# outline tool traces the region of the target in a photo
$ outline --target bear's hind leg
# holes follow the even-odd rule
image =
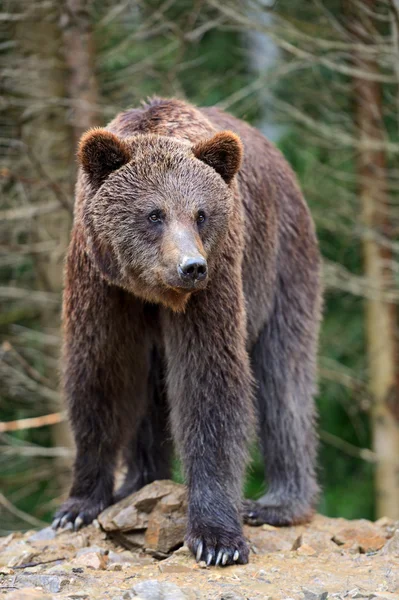
[[[127,467],[126,477],[122,485],[115,493],[116,502],[137,491],[146,485],[156,480],[171,479],[171,464],[173,449],[173,444],[169,428],[169,410],[167,402],[164,379],[164,371],[162,361],[158,351],[154,348],[152,354],[148,385],[148,394],[149,398],[147,414],[142,419],[137,434],[131,438],[125,450],[124,455]]]
[[[257,501],[246,501],[244,505],[244,521],[256,526],[265,523],[276,525],[291,525],[307,521],[311,518],[318,495],[318,487],[316,479],[316,461],[317,439],[315,428],[315,409],[313,397],[315,392],[315,364],[317,329],[318,325],[317,319],[306,321],[305,317],[297,314],[291,323],[284,310],[284,318],[282,313],[274,315],[261,333],[252,353],[254,375],[257,381],[259,428],[261,447],[264,454],[268,492]]]

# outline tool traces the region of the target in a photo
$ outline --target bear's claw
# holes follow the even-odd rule
[[[248,561],[248,548],[243,540],[238,541],[242,546],[241,551],[236,547],[229,548],[216,545],[211,545],[200,539],[198,539],[189,544],[195,556],[197,562],[204,561],[208,567],[212,565],[225,567],[224,566],[235,564],[246,564]]]
[[[269,524],[275,526],[290,526],[308,522],[312,517],[314,512],[311,506],[302,506],[296,499],[288,500],[282,500],[281,503],[277,503],[275,497],[270,498],[266,495],[258,501],[247,500],[244,502],[243,515],[244,523],[254,526],[259,526],[265,524]]]
[[[69,525],[77,532],[82,526],[90,524],[105,507],[109,505],[109,503],[101,502],[93,502],[92,500],[84,498],[84,499],[70,497],[64,504],[56,514],[52,524],[52,529],[63,529]]]

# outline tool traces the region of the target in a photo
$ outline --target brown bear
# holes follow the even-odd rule
[[[284,525],[302,522],[311,516],[318,491],[315,473],[315,361],[320,314],[320,257],[312,220],[292,171],[278,150],[252,127],[215,108],[199,109],[177,99],[153,99],[141,108],[120,113],[106,128],[92,129],[83,136],[78,153],[81,169],[78,177],[74,228],[67,260],[63,315],[64,328],[63,385],[77,447],[71,495],[55,516],[54,528],[73,522],[75,529],[92,521],[106,506],[154,480],[170,478],[172,445],[168,421],[183,462],[189,497],[187,543],[198,560],[217,565],[248,562],[248,547],[242,534],[242,518],[250,523]],[[255,417],[265,462],[268,492],[257,502],[242,503],[242,484]],[[121,452],[128,466],[125,483],[114,494],[114,471]]]

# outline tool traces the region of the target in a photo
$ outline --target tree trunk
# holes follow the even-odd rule
[[[77,142],[82,132],[97,123],[98,94],[93,65],[94,61],[89,18],[86,0],[64,0],[60,4],[55,0],[50,3],[43,3],[38,0],[21,0],[21,9],[26,9],[26,17],[18,27],[17,34],[22,53],[20,80],[21,93],[27,98],[32,98],[31,118],[22,117],[21,135],[37,168],[37,177],[43,178],[47,177],[53,186],[48,185],[34,201],[54,200],[54,189],[65,190],[58,196],[68,203],[71,211],[67,212],[60,201],[60,211],[36,218],[33,235],[38,240],[52,239],[57,241],[56,253],[38,256],[35,263],[38,275],[37,286],[55,292],[61,292],[63,276],[63,261],[68,244],[73,204],[72,194],[76,167],[75,154]],[[72,443],[69,427],[65,422],[52,426],[53,445],[71,447]],[[59,330],[59,313],[46,309],[41,317],[42,326],[48,329]],[[58,459],[58,475],[62,487],[66,487],[63,475],[70,465],[70,460]],[[52,370],[52,378],[56,384],[57,373]],[[56,406],[49,409],[56,411],[61,407]]]
[[[380,242],[382,236],[389,241],[392,237],[392,228],[388,198],[386,154],[384,149],[371,149],[368,140],[384,143],[385,133],[382,111],[382,87],[380,82],[358,77],[353,82],[354,109],[359,143],[356,163],[362,223],[365,229],[363,248],[365,273],[375,293],[373,299],[366,300],[366,325],[370,388],[373,398],[373,405],[371,417],[374,450],[377,455],[375,480],[377,517],[386,516],[399,519],[399,420],[397,319],[396,305],[386,300],[386,290],[393,287],[392,253],[390,248]],[[373,45],[376,24],[372,20],[373,11],[377,8],[377,0],[363,0],[363,4],[349,1],[348,28],[354,42]],[[354,57],[356,66],[370,75],[378,73],[378,64],[366,54],[362,55],[360,50]]]
[[[89,13],[87,9],[88,4],[87,0],[64,0],[61,22],[64,44],[64,56],[69,69],[68,88],[69,97],[72,102],[72,126],[74,131],[75,145],[85,130],[99,123],[99,105],[98,88],[94,69],[95,55]]]

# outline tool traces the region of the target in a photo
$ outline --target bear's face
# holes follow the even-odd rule
[[[239,139],[231,132],[221,132],[210,139],[193,146],[187,142],[155,135],[139,135],[123,140],[106,130],[96,129],[88,132],[82,139],[78,155],[87,179],[88,191],[83,208],[83,221],[91,255],[102,274],[107,280],[128,290],[148,301],[163,304],[177,311],[183,310],[191,293],[205,288],[217,265],[218,253],[226,236],[233,207],[233,191],[231,183],[241,163],[242,149]]]

